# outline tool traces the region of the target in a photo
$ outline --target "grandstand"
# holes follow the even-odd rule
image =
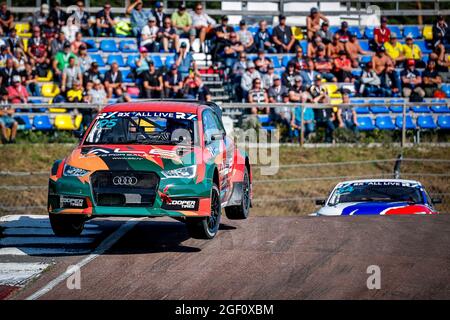
[[[334,1],[329,1],[333,6],[327,7],[325,3],[312,3],[308,0],[308,6],[298,6],[287,0],[282,8],[279,1],[272,1],[276,6],[269,6],[270,11],[254,10],[256,2],[245,2],[245,9],[236,5],[235,1],[224,2],[221,10],[216,9],[204,10],[211,15],[230,14],[230,21],[236,23],[243,18],[248,21],[248,30],[254,39],[259,31],[258,21],[274,13],[288,16],[288,26],[296,45],[302,48],[304,53],[308,53],[308,45],[306,21],[295,19],[302,15],[302,19],[310,14],[309,8],[319,7],[325,16],[329,16],[331,34],[339,33],[342,21],[349,21],[348,33],[355,36],[364,54],[358,55],[358,65],[351,68],[351,82],[322,82],[329,98],[327,103],[316,105],[324,108],[331,105],[336,109],[342,102],[341,89],[347,90],[356,113],[359,131],[385,130],[389,131],[401,129],[412,130],[450,130],[450,111],[446,97],[450,96],[448,69],[450,62],[446,40],[441,42],[446,54],[440,55],[432,25],[386,25],[391,34],[396,34],[399,44],[404,45],[408,37],[421,53],[416,60],[418,75],[422,77],[426,73],[424,66],[432,59],[439,63],[442,82],[431,95],[413,105],[400,88],[386,96],[379,94],[369,95],[359,92],[360,81],[365,67],[373,58],[378,47],[373,47],[375,26],[364,26],[360,23],[366,18],[358,0],[355,8],[350,3],[343,6]],[[14,106],[14,116],[19,124],[19,130],[51,131],[55,130],[78,130],[83,124],[83,109],[93,107],[84,97],[75,103],[68,100],[62,89],[61,82],[52,66],[48,66],[46,74],[36,77],[38,93],[29,91],[29,98]],[[84,34],[81,40],[87,48],[87,53],[91,60],[98,64],[103,84],[106,75],[113,63],[117,64],[122,75],[122,85],[128,99],[154,98],[143,93],[143,77],[136,75],[136,62],[141,55],[139,43],[143,39],[132,35],[133,23],[125,13],[125,8],[113,7],[111,12],[115,13],[116,29],[120,23],[121,32],[116,31],[115,36],[106,36],[102,33],[96,35]],[[215,101],[227,107],[227,114],[237,120],[248,112],[233,105],[248,102],[248,97],[237,94],[241,78],[232,73],[232,65],[227,65],[223,53],[214,51],[217,38],[212,32],[202,48],[199,38],[190,41],[187,36],[180,34],[180,43],[185,44],[195,64],[188,67],[194,70],[202,81],[202,86],[207,88],[204,99]],[[36,70],[43,62],[32,62],[29,45],[39,14],[43,15],[44,26],[53,7],[24,7],[16,5],[5,9],[14,15],[14,29],[23,43],[23,49]],[[166,76],[176,61],[178,54],[174,48],[167,52],[162,49],[147,53],[158,72]],[[270,52],[264,53],[274,68],[274,73],[282,78],[295,54],[293,49],[292,53]],[[270,114],[256,114],[263,127],[271,130],[279,125]],[[439,9],[439,0],[433,9],[420,11],[426,16],[447,13],[446,9]],[[407,67],[403,63],[394,64],[393,76],[401,82],[401,72]],[[87,0],[85,9],[92,21],[102,8],[90,7]],[[398,2],[395,10],[387,10],[380,13],[401,16],[410,11],[399,10]],[[121,101],[125,98],[114,92],[103,104]],[[268,32],[272,35],[279,22],[277,17],[269,21]],[[8,55],[15,56],[13,51],[2,53],[1,67],[5,67]],[[252,61],[258,57],[255,49],[247,53],[247,60]],[[168,8],[165,1],[162,5],[168,14],[177,12],[178,8]],[[156,3],[144,4],[143,10],[155,9]],[[10,32],[4,30],[4,42],[7,47]],[[238,33],[242,30],[239,25],[232,24],[232,31]],[[72,34],[68,31],[65,38],[71,39]],[[237,62],[237,54],[234,54],[232,63]],[[211,1],[203,1],[204,8]],[[187,9],[188,14],[192,14],[192,7]],[[53,37],[60,31],[56,27]],[[403,115],[404,104],[407,115]],[[215,23],[220,24],[219,16]],[[290,25],[296,21],[301,21],[294,25]],[[3,80],[2,87],[7,88]],[[6,99],[5,103],[14,103]],[[306,57],[313,60],[317,57]]]

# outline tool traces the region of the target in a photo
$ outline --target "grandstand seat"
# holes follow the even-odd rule
[[[75,119],[75,128],[77,131],[80,127],[83,117],[81,114],[78,114]]]
[[[104,67],[105,65],[105,63],[101,55],[99,54],[90,54],[91,59],[95,62],[97,62],[98,66],[100,67]]]
[[[252,34],[254,36],[257,32],[259,28],[258,26],[249,26],[248,29]]]
[[[18,36],[21,37],[28,38],[32,36],[31,32],[30,31],[30,23],[28,22],[16,22],[14,26],[14,27],[16,30]]]
[[[86,44],[87,48],[87,52],[91,53],[95,53],[98,52],[98,48],[96,43],[95,40],[91,39],[88,39],[84,41]]]
[[[105,39],[100,41],[100,48],[103,52],[114,53],[119,52],[117,45],[115,41],[116,40],[109,39]]]
[[[52,98],[56,96],[60,93],[60,90],[58,86],[52,83],[45,83],[47,84],[43,84],[41,88],[41,92],[42,96],[46,97],[50,97]]]
[[[138,52],[137,44],[135,40],[131,40],[127,39],[128,40],[121,40],[119,44],[119,48],[121,52],[128,53],[134,53]]]
[[[37,80],[39,82],[49,82],[53,80],[53,74],[51,70],[50,70],[46,73],[48,74],[44,77],[38,77]]]
[[[35,104],[42,104],[43,102],[44,101],[40,98],[37,98],[31,97],[28,99],[28,103]]]
[[[369,107],[370,111],[375,114],[385,113],[389,113],[389,109],[387,107],[383,105],[386,102],[383,100],[370,100],[367,102],[373,105]]]
[[[354,77],[359,78],[361,77],[362,73],[362,69],[353,69],[355,70],[351,70],[353,71],[351,72]]]
[[[330,25],[329,30],[332,34],[335,34],[340,28],[340,26],[331,26]]]
[[[417,119],[417,126],[421,129],[436,129],[437,127],[437,126],[432,116],[430,115],[419,115]]]
[[[18,130],[28,130],[32,129],[32,126],[29,117],[26,115],[18,115],[14,117],[19,124]]]
[[[34,129],[41,131],[48,131],[53,130],[53,126],[50,121],[50,118],[46,115],[38,115],[33,117],[33,125]]]
[[[306,40],[302,40],[301,42],[300,40],[300,45],[302,48],[304,53],[307,53],[308,47],[308,41]]]
[[[357,39],[361,39],[362,37],[362,35],[358,26],[349,26],[349,27],[348,31],[349,30],[351,34],[356,34]]]
[[[369,42],[367,41],[361,40],[363,41],[359,41],[360,47],[361,45],[362,50],[366,51],[370,51]]]
[[[362,56],[360,60],[360,63],[365,65],[366,64],[372,60],[372,56]]]
[[[324,83],[323,85],[327,91],[330,98],[341,98],[342,96],[337,85],[334,83]]]
[[[406,39],[407,36],[411,36],[414,40],[415,39],[421,38],[421,35],[419,27],[416,25],[412,25],[414,26],[405,26],[403,29],[403,35]]]
[[[412,106],[411,109],[414,113],[430,113],[430,110],[428,106],[422,105],[415,105],[417,106]]]
[[[374,27],[367,26],[364,31],[364,35],[366,39],[372,40],[374,37]]]
[[[112,54],[108,56],[107,61],[107,65],[111,65],[115,62],[117,63],[119,67],[125,67],[126,65],[124,61],[123,56],[119,54]]]
[[[427,45],[425,41],[426,40],[417,40],[413,42],[418,45],[423,54],[428,54],[432,52],[432,51]]]
[[[281,65],[277,56],[269,56],[269,58],[270,58],[275,69],[281,68]]]
[[[442,105],[434,105],[430,106],[430,109],[435,113],[450,113],[450,110],[446,104],[446,100],[434,99],[432,99],[431,102],[434,103],[442,103]]]
[[[405,126],[407,130],[412,130],[416,129],[416,125],[415,125],[411,116],[410,115],[406,115],[406,126]],[[395,120],[395,125],[396,123],[397,128],[402,129],[403,123],[403,117],[402,115],[398,115]]]
[[[391,34],[394,33],[399,37],[401,37],[402,33],[399,26],[394,25],[391,25],[387,27],[390,29]]]
[[[376,127],[380,129],[381,130],[393,130],[396,128],[390,116],[378,116],[375,121],[376,125]]]
[[[132,83],[134,82],[132,78],[130,77],[129,76],[131,72],[130,69],[123,69],[125,70],[121,70],[122,74],[123,82],[126,83]]]
[[[437,125],[438,125],[440,129],[449,130],[450,128],[450,115],[440,115],[438,118]]]
[[[275,127],[271,125],[270,124],[270,119],[269,115],[257,115],[258,119],[262,126],[262,128],[268,131],[271,131],[275,129]]]
[[[375,127],[371,118],[367,116],[362,116],[364,117],[357,117],[358,127],[359,130],[364,131],[370,131],[375,129]]]
[[[54,126],[55,126],[57,130],[75,130],[75,126],[72,119],[72,116],[67,114],[60,114],[62,115],[57,115],[54,120]]]
[[[425,26],[424,27],[422,33],[423,34],[423,38],[428,41],[431,41],[433,37],[432,31],[432,27],[431,25],[427,25]]]
[[[441,85],[441,90],[445,93],[447,97],[450,97],[450,85],[449,83],[445,83]]]
[[[391,112],[396,113],[402,113],[403,111],[403,106],[397,105],[399,106],[390,106],[389,108]],[[406,101],[403,99],[397,99],[395,100],[391,100],[390,102],[394,104],[394,103],[397,104],[403,103]]]
[[[303,31],[302,31],[301,27],[292,26],[291,29],[293,35],[295,39],[299,41],[304,39]]]
[[[133,69],[136,68],[135,60],[139,58],[139,55],[128,55],[127,60],[127,65],[131,68]]]
[[[291,56],[283,56],[282,61],[282,67],[287,67],[287,66],[289,62],[292,58]]]
[[[171,56],[167,56],[165,62],[165,66],[169,68],[175,61],[174,58],[174,56],[170,55]]]
[[[138,98],[139,96],[139,88],[135,87],[128,87],[127,90],[127,94],[132,98]]]
[[[367,107],[360,107],[356,106],[355,108],[355,112],[358,114],[369,114],[369,108]],[[366,102],[365,101],[364,99],[350,99],[350,103],[358,104],[362,104]]]
[[[162,61],[161,56],[157,55],[153,55],[151,58],[154,63],[154,66],[157,68],[161,68],[163,66],[163,62]]]

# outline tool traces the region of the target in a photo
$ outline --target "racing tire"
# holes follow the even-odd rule
[[[84,216],[78,215],[53,214],[50,214],[49,217],[51,226],[53,231],[56,236],[66,237],[73,236],[79,236],[84,229],[84,225],[86,220]]]
[[[242,195],[241,204],[236,206],[231,206],[225,207],[225,212],[228,219],[233,220],[238,220],[247,219],[249,214],[250,206],[250,181],[248,172],[247,168],[245,168],[243,181],[242,186],[243,190],[242,191]]]
[[[187,218],[186,224],[190,237],[197,239],[213,239],[216,235],[219,229],[220,224],[221,212],[220,192],[216,184],[213,185],[211,192],[211,215],[207,217],[197,218]]]

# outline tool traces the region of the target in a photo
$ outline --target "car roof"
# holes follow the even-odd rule
[[[358,183],[377,182],[398,182],[403,183],[416,184],[421,185],[421,183],[415,180],[397,179],[361,179],[359,180],[355,180],[343,181],[338,184],[338,185],[352,183]]]
[[[109,105],[102,109],[100,113],[109,112],[124,112],[128,111],[145,112],[145,111],[178,112],[197,113],[200,108],[206,107],[199,102],[193,101],[160,101],[133,102],[119,103]]]

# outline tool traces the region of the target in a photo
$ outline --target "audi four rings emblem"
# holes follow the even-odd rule
[[[132,176],[115,176],[113,179],[113,184],[116,185],[124,185],[128,186],[135,185],[138,181],[136,177]]]

